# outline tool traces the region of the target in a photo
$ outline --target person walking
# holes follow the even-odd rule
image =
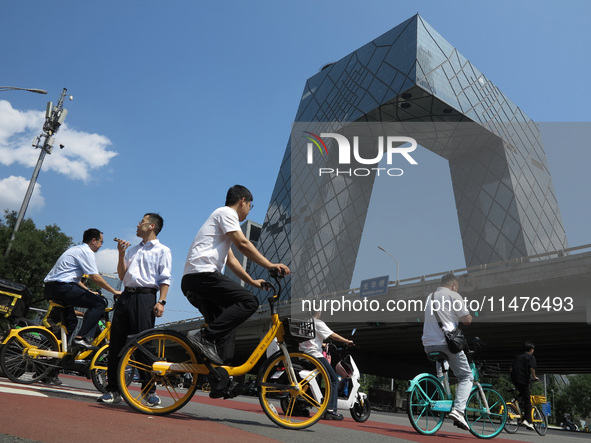
[[[124,290],[115,303],[110,334],[106,393],[97,400],[101,403],[117,403],[121,401],[117,372],[120,360],[119,355],[125,344],[128,336],[154,327],[156,317],[162,317],[171,280],[172,259],[170,249],[161,243],[157,238],[163,226],[163,218],[155,213],[146,213],[137,226],[136,235],[143,240],[132,248],[130,243],[117,238],[118,260],[117,272],[124,285]],[[145,400],[151,407],[160,404],[160,400],[153,386]],[[142,380],[142,389],[147,380]]]

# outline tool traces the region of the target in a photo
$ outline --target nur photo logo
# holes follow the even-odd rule
[[[402,156],[410,165],[419,165],[410,154],[417,148],[417,143],[414,138],[403,136],[378,136],[371,140],[363,140],[375,147],[368,158],[366,153],[362,155],[360,147],[360,136],[347,137],[338,133],[320,133],[320,135],[307,131],[303,131],[305,137],[308,141],[306,145],[307,150],[306,154],[307,164],[313,165],[315,156],[337,155],[338,167],[322,167],[318,169],[319,176],[325,175],[368,176],[374,174],[378,176],[382,174],[390,176],[401,176],[405,172],[399,167],[389,167],[394,164],[394,160]],[[327,143],[333,146],[336,142],[336,154],[330,154]],[[377,167],[386,155],[387,167]],[[356,165],[364,165],[364,167],[351,167],[352,159]],[[332,139],[332,143],[325,139]]]

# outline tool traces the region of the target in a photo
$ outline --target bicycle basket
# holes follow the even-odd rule
[[[304,320],[287,317],[283,321],[285,340],[288,342],[294,342],[298,343],[314,339],[315,337],[315,328],[313,319],[308,319]]]
[[[484,377],[497,379],[500,378],[500,365],[496,363],[492,363],[482,362],[481,363],[479,370],[481,376]]]
[[[0,278],[0,317],[11,318],[24,317],[27,313],[29,308],[29,304],[32,297],[30,290],[24,285]]]
[[[531,395],[531,403],[535,405],[539,404],[543,404],[546,403],[546,397],[542,395]]]

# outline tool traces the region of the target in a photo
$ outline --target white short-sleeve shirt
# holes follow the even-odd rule
[[[437,310],[445,331],[453,331],[458,325],[460,318],[469,314],[463,299],[460,294],[444,287],[439,287],[433,294],[429,295],[426,301],[425,318],[424,323],[422,340],[423,346],[434,346],[447,345],[441,328],[438,323],[438,318],[431,306],[431,299],[440,302],[434,306],[451,306],[457,308],[451,310],[445,309]]]
[[[123,279],[123,285],[126,287],[154,288],[158,289],[160,285],[165,284],[170,286],[171,280],[172,258],[170,249],[155,239],[146,243],[142,242],[136,246],[128,248],[125,253],[125,263],[127,271]]]
[[[225,264],[232,242],[227,233],[241,230],[237,211],[227,206],[224,206],[215,210],[204,223],[194,239],[187,256],[185,265],[183,275],[201,272],[210,272],[217,271],[221,272]]]
[[[329,337],[334,333],[325,323],[325,322],[319,319],[314,319],[316,337],[312,340],[310,340],[300,343],[299,347],[300,351],[305,352],[317,358],[323,357],[322,350],[322,343]]]

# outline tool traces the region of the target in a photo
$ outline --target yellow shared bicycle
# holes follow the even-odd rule
[[[92,344],[96,349],[89,349],[69,346],[64,319],[64,305],[50,300],[48,310],[42,321],[42,326],[30,326],[12,329],[2,343],[2,349],[0,353],[0,364],[3,372],[12,382],[30,384],[43,379],[55,368],[77,373],[92,379],[94,385],[100,392],[106,392],[107,381],[106,377],[109,339],[111,323],[109,317],[112,307],[106,309],[102,318],[104,326]],[[50,316],[61,318],[54,326],[50,322]],[[54,316],[57,310],[59,315]]]
[[[177,411],[190,401],[198,387],[198,374],[207,374],[213,390],[228,386],[230,378],[245,375],[255,367],[271,343],[276,339],[280,350],[264,361],[258,372],[257,386],[260,405],[269,419],[279,426],[291,429],[303,429],[316,423],[325,413],[330,395],[330,378],[322,364],[316,358],[287,346],[315,338],[314,320],[279,319],[276,304],[281,295],[281,276],[274,272],[269,272],[274,284],[265,281],[264,288],[273,291],[269,297],[271,325],[269,330],[244,364],[235,367],[214,365],[203,356],[195,352],[184,334],[171,330],[156,328],[131,337],[122,352],[118,373],[121,395],[132,408],[142,413],[153,415],[164,415]],[[127,366],[138,372],[142,387],[125,384]],[[192,381],[187,387],[179,388],[175,381],[181,373],[192,373]],[[148,404],[146,400],[157,386],[161,404],[155,406]],[[298,413],[300,404],[305,404],[309,413],[304,416]],[[311,390],[318,386],[322,395],[312,395]],[[284,413],[281,403],[287,404]]]
[[[540,404],[546,403],[546,397],[541,395],[531,395],[530,398],[532,406],[530,421],[537,433],[541,436],[546,435],[548,428],[547,418],[537,406]],[[514,397],[510,402],[507,402],[507,420],[505,424],[504,430],[508,433],[512,434],[516,433],[519,427],[522,423],[522,413],[519,407],[519,404]],[[512,387],[511,391],[515,394],[516,389]]]

